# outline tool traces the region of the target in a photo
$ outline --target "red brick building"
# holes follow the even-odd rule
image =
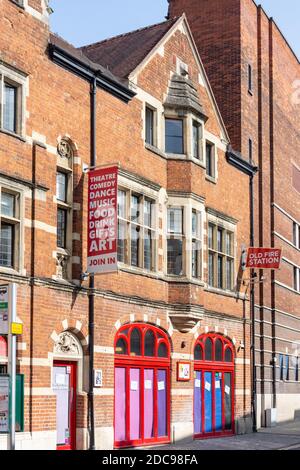
[[[249,291],[242,281],[250,276],[240,268],[242,248],[249,245],[249,179],[254,167],[229,150],[232,146],[185,16],[79,49],[49,32],[47,3],[43,0],[0,0],[0,72],[1,86],[0,165],[1,215],[0,275],[1,284],[17,282],[17,314],[24,327],[23,335],[18,339],[17,368],[24,377],[24,426],[18,422],[17,447],[25,449],[88,448],[91,424],[88,406],[93,397],[89,386],[90,342],[89,304],[93,298],[95,319],[93,356],[95,370],[102,372],[102,383],[93,388],[96,449],[143,445],[244,432],[251,428],[250,320]],[[97,157],[97,165],[120,163],[118,203],[119,230],[118,239],[119,271],[96,277],[93,290],[86,276],[87,238],[87,171],[92,155]],[[1,374],[7,370],[6,338],[1,337],[0,352]],[[4,434],[0,439],[0,447],[5,449],[7,441]]]
[[[299,95],[297,89],[299,85],[299,62],[274,21],[253,0],[169,0],[169,17],[175,17],[185,12],[228,131],[234,149],[242,154],[245,159],[252,159],[259,168],[259,173],[256,179],[255,202],[255,246],[283,248],[283,262],[279,272],[258,272],[259,278],[264,275],[265,281],[256,284],[256,377],[258,425],[267,425],[271,410],[276,410],[278,421],[290,419],[300,410],[299,357],[299,334],[300,330],[299,303],[299,236],[300,214],[299,183]]]

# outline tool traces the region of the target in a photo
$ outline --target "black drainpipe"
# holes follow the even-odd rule
[[[256,332],[255,323],[255,297],[254,270],[251,270],[250,279],[250,294],[251,336],[251,359],[252,365],[251,369],[252,373],[252,394],[251,398],[252,412],[252,416],[253,432],[257,432],[256,402],[257,391],[256,386],[257,386],[256,371],[255,348],[255,330]],[[254,176],[253,172],[250,176],[250,246],[254,248],[254,180]]]
[[[95,434],[94,411],[94,329],[95,323],[94,318],[95,307],[94,309],[95,291],[94,293],[95,283],[94,274],[89,274],[89,293],[88,297],[89,303],[89,328],[88,326],[89,334],[89,381],[88,404],[89,432],[90,437],[89,442],[89,450],[95,450]],[[90,164],[92,168],[96,166],[96,100],[97,88],[96,77],[94,77],[91,82],[91,134],[90,143],[91,147]]]

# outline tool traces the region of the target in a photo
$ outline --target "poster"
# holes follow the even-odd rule
[[[0,376],[0,433],[8,433],[9,431],[9,377],[7,376]]]
[[[8,325],[8,286],[0,286],[0,335],[7,335],[9,330]]]
[[[117,235],[118,229],[117,206],[118,182],[118,166],[96,169],[90,171],[88,175],[88,245],[87,272],[93,274],[99,274],[117,271],[118,267],[117,258]]]
[[[180,381],[189,381],[191,378],[191,364],[188,362],[178,362],[177,365],[177,380]]]

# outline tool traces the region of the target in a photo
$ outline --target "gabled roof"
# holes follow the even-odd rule
[[[111,38],[92,44],[77,49],[80,51],[93,62],[100,64],[114,74],[123,79],[127,78],[145,58],[178,20],[178,17],[173,19]]]

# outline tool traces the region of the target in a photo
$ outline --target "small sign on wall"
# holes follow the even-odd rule
[[[181,361],[177,363],[177,381],[190,381],[191,379],[191,363],[189,362],[183,362]]]
[[[98,370],[94,370],[94,386],[95,388],[99,388],[103,386],[103,373],[102,369],[96,369]]]

